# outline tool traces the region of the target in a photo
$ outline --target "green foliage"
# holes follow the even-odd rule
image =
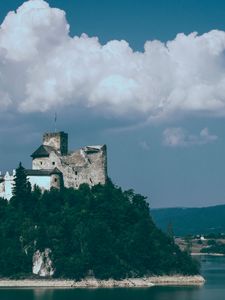
[[[20,166],[20,174],[17,170],[17,177],[22,181],[26,200],[22,196],[21,191],[17,191],[20,185],[16,185],[14,199],[9,203],[0,199],[0,276],[10,276],[23,273],[30,275],[32,267],[32,255],[36,249],[43,250],[49,247],[52,251],[52,258],[56,271],[55,276],[62,278],[72,278],[79,279],[91,274],[98,278],[113,278],[118,279],[127,277],[157,274],[198,274],[198,266],[186,252],[182,252],[174,243],[173,239],[160,231],[154,224],[150,216],[148,203],[144,197],[131,190],[124,192],[109,181],[105,186],[98,185],[91,188],[87,185],[83,185],[77,190],[69,189],[45,191],[42,195],[37,187],[31,194],[26,188],[25,179],[21,175],[22,171]],[[25,209],[19,210],[17,200]]]
[[[185,239],[184,237],[186,244],[186,251],[189,253],[191,253],[192,245],[192,236],[191,235],[187,235],[186,237],[185,235]]]
[[[25,170],[20,161],[18,168],[16,169],[16,173],[14,177],[14,181],[15,183],[13,189],[13,196],[11,200],[11,204],[20,209],[26,210],[32,207],[30,205],[31,191],[31,187],[30,183],[27,178],[25,171]]]
[[[26,252],[23,246],[22,234],[24,229],[23,227],[25,224],[25,218],[22,212],[20,212],[10,205],[8,204],[6,200],[0,199],[0,216],[1,220],[0,225],[0,275],[6,277],[11,277],[17,274],[24,273],[29,273],[31,270],[32,253]]]
[[[204,253],[210,253],[221,254],[225,255],[225,244],[219,241],[217,242],[214,240],[209,240],[208,243],[209,246],[201,249],[201,252]]]
[[[209,246],[216,245],[216,243],[217,245],[216,240],[213,240],[211,239],[207,241],[207,245]]]
[[[155,209],[151,210],[151,214],[153,219],[157,226],[167,233],[168,222],[169,224],[172,220],[174,233],[176,236],[197,235],[203,235],[207,238],[224,238],[225,226],[225,205],[218,205],[216,206],[207,207],[201,208],[169,208]]]

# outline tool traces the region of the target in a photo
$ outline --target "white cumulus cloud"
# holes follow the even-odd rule
[[[0,111],[15,110],[22,112],[44,112],[59,107],[67,107],[75,108],[79,105],[115,116],[140,116],[146,120],[161,120],[193,114],[197,115],[220,116],[225,116],[225,32],[216,30],[200,35],[193,33],[187,35],[180,33],[172,40],[165,43],[155,40],[146,42],[143,52],[134,52],[126,41],[112,40],[102,46],[97,37],[89,37],[85,34],[73,37],[69,36],[69,25],[66,19],[65,12],[59,9],[49,7],[48,3],[42,0],[31,0],[26,2],[15,12],[9,12],[0,27]]]
[[[202,129],[198,135],[191,134],[186,130],[180,127],[175,127],[177,128],[168,128],[164,130],[163,135],[163,143],[165,146],[174,147],[186,147],[196,145],[202,145],[214,142],[219,138],[215,135],[210,134],[208,128],[206,128]]]

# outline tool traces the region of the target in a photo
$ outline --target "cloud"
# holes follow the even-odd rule
[[[9,12],[0,27],[0,111],[18,111],[22,113],[51,111],[56,108],[67,107],[75,110],[77,106],[88,108],[102,114],[125,118],[135,117],[145,121],[158,120],[167,120],[173,118],[190,115],[225,116],[225,32],[216,30],[200,35],[195,32],[188,35],[180,33],[174,39],[165,43],[156,40],[145,43],[143,52],[134,52],[126,41],[112,40],[102,46],[97,37],[89,37],[85,34],[73,37],[69,36],[69,25],[66,19],[65,12],[59,9],[49,7],[48,3],[42,0],[31,0],[26,2],[15,12]]]
[[[199,135],[195,135],[191,134],[183,128],[178,127],[176,128],[168,128],[164,130],[163,135],[163,143],[165,146],[172,147],[187,147],[195,145],[202,145],[214,142],[219,138],[215,135],[210,134],[208,128],[205,128],[200,131]]]

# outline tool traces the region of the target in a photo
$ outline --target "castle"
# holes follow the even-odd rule
[[[105,184],[107,179],[107,152],[106,145],[86,146],[78,150],[72,152],[68,152],[68,134],[63,132],[57,132],[53,133],[45,133],[43,136],[43,143],[37,150],[32,153],[32,169],[26,169],[26,173],[32,187],[36,185],[39,186],[42,191],[51,189],[52,188],[60,188],[63,186],[69,188],[73,188],[77,189],[81,184],[85,183],[91,186],[99,184]],[[0,175],[0,197],[5,198],[9,200],[12,196],[12,192],[14,181],[15,172],[14,170],[11,176],[7,171],[5,175]]]

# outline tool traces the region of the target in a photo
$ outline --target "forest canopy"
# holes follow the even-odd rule
[[[80,279],[91,273],[97,278],[104,279],[111,278],[120,279],[128,277],[138,277],[151,275],[178,274],[191,275],[199,272],[197,263],[186,252],[182,252],[174,242],[172,237],[165,234],[155,226],[150,215],[149,205],[146,198],[132,190],[124,191],[110,181],[105,185],[98,185],[91,188],[87,185],[81,185],[78,190],[64,188],[60,191],[55,189],[42,193],[37,186],[32,192],[22,169],[17,170],[16,184],[14,188],[14,195],[10,201],[0,199],[0,277],[27,277],[32,276],[32,258],[35,251],[49,248],[53,251],[51,257],[55,270],[54,277]]]

